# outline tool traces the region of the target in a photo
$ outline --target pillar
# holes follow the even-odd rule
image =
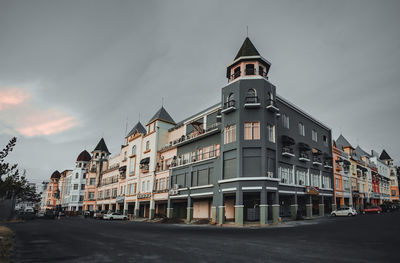
[[[291,210],[291,218],[292,220],[296,220],[297,218],[298,204],[297,199],[297,195],[294,195],[292,198],[292,203],[290,208]]]
[[[274,224],[278,224],[279,220],[279,207],[280,209],[279,200],[279,193],[280,192],[276,191],[274,197],[274,201],[272,207],[272,214],[273,222]]]
[[[139,212],[140,204],[141,203],[137,202],[135,203],[134,216],[136,218],[140,217],[139,216]]]
[[[211,208],[211,222],[213,223],[217,223],[217,208],[218,207],[214,206],[214,202]]]
[[[239,189],[236,191],[235,208],[235,224],[238,225],[242,226],[244,223],[244,212],[243,197],[243,193],[241,189]]]
[[[173,219],[173,206],[172,201],[169,197],[167,203],[167,218],[171,219],[172,217]]]
[[[324,216],[325,211],[324,210],[324,196],[321,196],[320,200],[319,209],[319,216]]]
[[[218,209],[218,223],[222,225],[223,224],[225,223],[225,206],[219,206]]]
[[[306,217],[309,219],[313,218],[312,217],[312,196],[308,196],[308,203],[306,205]]]
[[[155,215],[155,202],[153,198],[152,197],[150,201],[149,212],[149,217],[150,221],[152,219],[154,219]]]
[[[268,213],[267,196],[267,192],[264,186],[260,194],[260,225],[267,225],[268,223]]]
[[[190,223],[192,221],[193,217],[193,204],[192,200],[190,196],[188,196],[187,203],[187,215],[186,219],[187,223]]]

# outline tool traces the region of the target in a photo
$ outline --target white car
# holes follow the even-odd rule
[[[342,208],[338,208],[338,209],[331,212],[331,216],[353,216],[357,215],[357,213],[355,209],[351,207],[340,207]]]
[[[125,215],[119,214],[121,213],[112,212],[114,213],[110,213],[104,214],[103,219],[106,220],[127,220],[127,216]]]

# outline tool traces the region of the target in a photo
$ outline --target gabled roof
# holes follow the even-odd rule
[[[140,133],[144,135],[146,134],[146,130],[143,125],[142,125],[140,121],[132,128],[132,129],[127,135],[126,137],[128,137],[136,133]]]
[[[103,138],[101,138],[101,139],[93,151],[100,151],[105,152],[109,154],[110,154],[110,153]]]
[[[341,134],[336,141],[336,143],[337,147],[343,150],[345,146],[346,147],[350,147],[354,149],[354,147],[352,147],[352,146],[342,134]]]
[[[81,152],[77,158],[77,160],[75,161],[80,162],[89,162],[91,159],[91,157],[89,153],[85,150]]]
[[[371,157],[370,154],[369,154],[365,151],[359,146],[357,146],[355,150],[355,151],[358,155],[362,157],[363,156]]]
[[[166,122],[173,124],[175,124],[175,122],[170,115],[165,109],[163,106],[155,113],[155,114],[150,120],[148,123],[150,123],[154,121],[154,120],[158,120]]]
[[[392,159],[384,149],[383,150],[379,158],[379,159],[384,160],[392,160]]]
[[[234,60],[238,59],[239,57],[254,56],[258,56],[260,55],[256,48],[255,47],[248,37],[246,37]]]

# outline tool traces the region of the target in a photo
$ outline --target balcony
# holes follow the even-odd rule
[[[301,152],[299,157],[299,161],[308,162],[310,161],[310,158],[308,154],[304,152]]]
[[[245,108],[259,108],[261,104],[259,100],[258,96],[247,96],[245,99],[244,109]]]
[[[291,157],[295,157],[294,150],[292,148],[288,147],[283,147],[282,150],[282,156]]]
[[[313,156],[313,165],[318,165],[318,166],[322,165],[322,161],[320,157],[316,156]]]
[[[270,100],[267,101],[266,106],[267,104],[266,109],[267,109],[273,112],[279,112],[279,108],[277,106],[275,101],[270,99]]]
[[[263,70],[258,70],[255,68],[249,68],[245,69],[244,72],[243,72],[245,76],[253,76],[258,75],[263,77],[268,80],[267,72],[266,72]],[[229,80],[232,81],[238,78],[242,75],[242,71],[235,71],[234,73],[229,76]]]
[[[209,151],[195,154],[195,155],[190,154],[186,157],[183,155],[178,158],[174,157],[174,158],[171,163],[171,168],[175,168],[181,166],[187,165],[189,164],[207,160],[215,158],[219,156],[220,154],[220,150],[221,149],[217,148],[216,149]]]
[[[324,168],[330,169],[334,168],[332,166],[332,163],[329,161],[324,161]]]
[[[231,100],[226,102],[225,102],[223,106],[223,110],[222,108],[221,112],[222,113],[226,114],[236,110],[235,104],[235,100]]]

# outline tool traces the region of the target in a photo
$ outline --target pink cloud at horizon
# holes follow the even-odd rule
[[[18,105],[22,103],[29,97],[30,97],[30,94],[22,90],[21,90],[14,88],[11,88],[7,89],[0,89],[0,111],[8,107]]]
[[[48,110],[44,112],[39,112],[35,114],[27,116],[24,122],[24,126],[15,128],[19,133],[25,136],[29,137],[45,135],[50,135],[62,132],[74,127],[79,124],[75,118],[57,110]]]

